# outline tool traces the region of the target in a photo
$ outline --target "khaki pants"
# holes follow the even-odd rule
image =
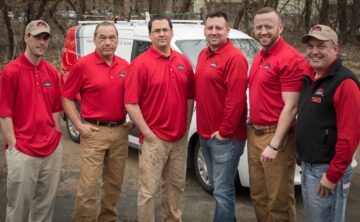
[[[294,179],[296,155],[295,146],[295,138],[293,134],[289,134],[285,137],[283,142],[280,147],[281,151],[279,151],[276,159],[269,163],[261,163],[260,158],[261,154],[274,135],[274,133],[269,133],[262,135],[255,135],[255,130],[251,127],[247,129],[248,149],[248,154],[250,181],[250,191],[253,207],[254,205],[256,216],[258,221],[263,222],[295,221],[296,219],[294,188]]]
[[[97,221],[102,222],[117,221],[117,214],[116,205],[118,201],[122,186],[126,161],[128,154],[128,128],[123,125],[116,127],[97,126],[100,131],[93,131],[90,136],[85,137],[81,137],[80,152],[80,178],[78,186],[73,215],[73,221],[82,222],[93,222]],[[101,186],[100,195],[100,211],[97,200],[99,195],[98,193],[99,185]]]
[[[6,157],[8,170],[7,181],[7,196],[8,200],[6,210],[6,222],[51,222],[52,220],[56,194],[58,185],[60,178],[62,159],[62,146],[59,144],[54,152],[48,156],[42,158],[29,156],[19,151],[15,148],[9,148],[6,152]]]
[[[181,201],[185,186],[186,169],[187,147],[187,134],[179,140],[174,142],[169,142],[156,137],[145,140],[141,148],[141,153],[139,156],[139,180],[138,203],[138,222],[155,222],[155,197],[161,179],[161,192],[162,202],[161,206],[162,216],[162,221],[174,222],[181,221],[182,212],[181,211]]]

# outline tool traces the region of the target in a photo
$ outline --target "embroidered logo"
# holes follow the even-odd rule
[[[181,70],[179,71],[185,70],[185,66],[181,64],[177,66],[177,70]]]
[[[125,78],[126,74],[121,72],[119,72],[118,75],[119,78]]]
[[[47,24],[45,22],[41,21],[40,21],[36,23],[36,26],[40,28],[48,28]]]
[[[321,26],[317,25],[313,26],[311,30],[310,31],[310,32],[317,31],[322,31],[322,30]]]
[[[323,88],[318,88],[314,93],[314,95],[317,95],[323,97],[324,96],[324,92]]]
[[[264,70],[269,70],[270,68],[270,63],[266,63],[264,67]]]
[[[314,92],[312,97],[311,100],[312,102],[317,103],[321,103],[322,99],[322,98],[324,95],[324,89],[320,87],[321,88],[319,88]]]
[[[212,64],[211,62],[209,66],[212,68],[217,68],[217,63],[216,62],[212,62]]]
[[[50,80],[46,80],[43,82],[43,86],[47,88],[52,87],[52,84]]]

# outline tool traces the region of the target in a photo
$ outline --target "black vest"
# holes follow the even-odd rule
[[[310,163],[329,163],[333,158],[335,154],[335,147],[337,140],[336,111],[333,102],[333,96],[337,88],[343,80],[351,78],[360,86],[359,82],[355,76],[350,70],[343,66],[341,61],[338,59],[330,68],[326,74],[315,82],[313,82],[309,76],[305,76],[305,81],[303,89],[301,93],[298,114],[296,124],[296,147],[300,160]]]

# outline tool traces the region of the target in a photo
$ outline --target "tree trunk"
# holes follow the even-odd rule
[[[310,24],[311,10],[312,0],[306,0],[303,12],[304,17],[305,21],[305,26],[307,31],[308,30],[310,29],[310,25],[312,24]]]
[[[356,29],[360,27],[360,23],[358,17],[359,19],[360,13],[360,0],[353,0],[353,3],[351,8],[352,10],[351,9],[350,29],[349,38],[350,42],[354,44],[358,42],[357,40],[356,33]]]
[[[326,24],[327,26],[328,22],[329,8],[329,0],[322,0],[321,9],[320,7],[319,22],[321,24]]]
[[[243,17],[244,16],[245,8],[245,2],[243,2],[243,3],[240,9],[239,9],[234,22],[233,24],[233,28],[236,29],[240,29],[240,25]],[[245,22],[247,22],[246,20]]]
[[[8,37],[8,42],[9,46],[8,51],[8,58],[9,60],[13,59],[15,53],[14,49],[14,34],[12,25],[10,19],[8,15],[9,9],[5,2],[2,0],[0,2],[0,8],[2,12],[4,21],[5,23],[7,33]]]
[[[346,10],[347,6],[347,1],[339,0],[337,1],[338,11],[339,31],[340,31],[339,35],[339,39],[342,44],[346,45],[347,43],[347,34],[348,36],[347,29],[347,14]]]

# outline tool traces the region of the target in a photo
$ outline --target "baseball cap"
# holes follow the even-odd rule
[[[44,21],[42,20],[33,20],[27,25],[25,31],[25,35],[29,34],[29,33],[34,36],[43,33],[47,33],[51,36],[50,32],[50,28],[48,24]]]
[[[338,44],[338,37],[335,31],[328,26],[319,24],[314,26],[310,29],[309,33],[303,36],[302,35],[301,42],[304,43],[305,43],[309,41],[310,37],[312,37],[322,41],[332,40],[335,44]]]

